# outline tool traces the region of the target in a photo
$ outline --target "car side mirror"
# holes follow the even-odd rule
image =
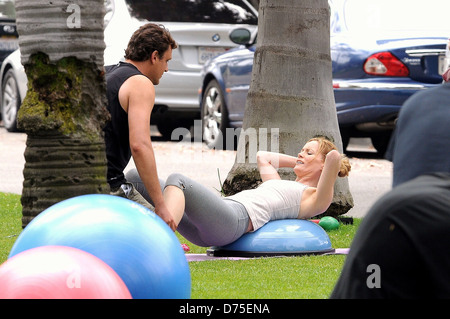
[[[244,45],[249,44],[251,39],[251,34],[249,30],[243,28],[239,28],[232,31],[229,36],[231,41],[237,44]]]

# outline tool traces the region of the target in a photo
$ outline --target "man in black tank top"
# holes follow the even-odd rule
[[[178,46],[167,30],[162,26],[150,23],[139,28],[132,36],[125,52],[125,61],[105,68],[106,73],[108,108],[112,118],[104,128],[107,160],[107,179],[111,189],[111,194],[122,196],[138,202],[153,210],[169,224],[169,226],[173,224],[172,217],[165,204],[158,177],[155,159],[150,134],[150,119],[155,99],[155,88],[163,74],[168,71],[168,62],[172,57],[172,50]],[[132,156],[145,189],[151,197],[152,205],[147,202],[125,178],[124,170]]]

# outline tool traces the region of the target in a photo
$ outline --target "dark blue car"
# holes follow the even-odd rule
[[[338,119],[344,146],[346,147],[350,137],[370,137],[374,146],[380,153],[384,153],[401,107],[405,100],[416,92],[442,83],[442,77],[446,43],[450,34],[450,29],[444,19],[450,10],[450,0],[436,0],[432,2],[440,5],[434,7],[422,1],[386,0],[373,1],[357,0],[330,0],[331,17],[330,26],[330,36],[333,82]],[[215,146],[220,135],[227,127],[238,128],[242,125],[247,94],[251,80],[253,60],[256,43],[248,43],[212,59],[203,69],[203,80],[200,99],[204,142],[211,147]]]

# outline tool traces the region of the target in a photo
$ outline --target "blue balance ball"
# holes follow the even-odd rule
[[[230,256],[247,257],[270,256],[299,255],[312,254],[321,254],[334,251],[331,245],[329,237],[322,227],[310,221],[295,219],[287,219],[283,220],[277,220],[269,222],[254,232],[247,233],[234,242],[225,246],[217,247],[212,247],[208,252],[209,255],[218,256]]]
[[[42,246],[54,245],[74,247],[92,254],[105,262],[117,273],[127,286],[133,298],[167,298],[171,299],[182,298],[190,298],[191,288],[191,280],[189,267],[179,241],[167,224],[157,215],[141,205],[124,198],[108,195],[83,195],[63,201],[48,208],[30,222],[17,239],[10,253],[9,257],[31,248]]]

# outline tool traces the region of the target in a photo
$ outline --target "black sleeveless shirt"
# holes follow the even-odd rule
[[[123,172],[131,157],[129,138],[128,115],[120,105],[118,94],[120,88],[125,81],[133,75],[143,75],[134,65],[123,62],[118,63],[120,64],[105,67],[106,75],[108,109],[111,115],[111,119],[104,128],[107,163],[107,181],[112,189],[116,188],[127,181],[126,180]]]

